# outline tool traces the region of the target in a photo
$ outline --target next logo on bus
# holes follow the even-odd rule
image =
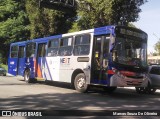
[[[70,58],[61,58],[60,61],[61,64],[70,64]]]

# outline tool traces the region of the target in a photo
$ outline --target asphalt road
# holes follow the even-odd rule
[[[158,90],[154,95],[144,94],[138,94],[136,93],[134,88],[119,88],[112,94],[108,94],[103,91],[100,89],[90,91],[87,93],[80,93],[70,88],[70,85],[62,83],[50,82],[49,83],[39,82],[31,84],[28,84],[23,81],[21,77],[6,77],[0,76],[0,109],[3,110],[151,110],[149,111],[156,110],[160,110],[160,91]],[[151,116],[147,117],[145,117],[149,119]],[[155,115],[154,118],[158,118]],[[126,116],[122,117],[123,118]],[[137,118],[139,117],[134,117]]]

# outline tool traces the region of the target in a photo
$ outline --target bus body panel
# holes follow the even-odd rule
[[[18,71],[18,75],[23,76],[24,75],[24,71],[26,67],[25,64],[26,58],[19,58],[19,59],[18,63],[19,62],[18,66],[19,64]]]
[[[17,75],[17,66],[18,58],[9,58],[8,61],[8,73],[15,76]]]
[[[29,69],[30,73],[30,78],[35,78],[35,73],[36,59],[33,57],[29,57],[31,58],[26,58],[26,69]]]
[[[76,56],[72,57],[72,56],[70,57],[61,57],[60,62],[60,80],[66,82],[71,82],[71,78],[73,74],[74,71],[79,70],[80,70],[85,74],[86,78],[88,84],[90,84],[90,65],[91,67],[89,59],[87,62],[78,62],[79,57],[80,58],[85,58],[81,56]],[[90,60],[89,56],[85,56],[88,57]]]
[[[114,34],[114,32],[115,26],[104,26],[106,27],[102,27],[96,28],[94,30],[94,36],[108,34]]]
[[[30,40],[26,42],[27,44],[32,43],[36,43],[36,48],[34,56],[32,57],[27,58],[26,63],[26,69],[28,68],[30,71],[30,78],[44,79],[48,76],[44,76],[46,75],[45,72],[45,67],[44,69],[45,65],[46,59],[47,58],[38,56],[38,52],[39,44],[43,44],[47,45],[48,41],[48,40],[57,38],[61,38],[63,36],[61,35],[56,35],[54,36],[53,36],[41,38]],[[47,50],[46,48],[45,50]],[[46,54],[46,51],[45,52]]]
[[[59,77],[59,71],[60,61],[60,57],[46,57],[45,69],[44,73],[46,78],[46,80],[55,81],[59,81],[60,80]]]

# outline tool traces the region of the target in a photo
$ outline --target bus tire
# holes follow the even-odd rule
[[[77,91],[83,93],[87,92],[88,88],[88,84],[86,84],[86,79],[84,73],[80,73],[77,75],[76,76],[74,80],[74,86]]]
[[[149,82],[147,88],[147,92],[150,94],[154,94],[155,93],[157,89],[151,86]]]
[[[104,89],[103,87],[104,91],[110,94],[114,92],[117,88],[118,87],[104,87]]]
[[[30,78],[30,71],[26,70],[24,73],[24,81],[28,83],[33,83],[33,79]]]
[[[147,93],[147,88],[145,87],[136,87],[136,92],[140,94],[143,94]]]

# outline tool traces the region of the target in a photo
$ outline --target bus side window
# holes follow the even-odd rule
[[[75,37],[74,52],[73,50],[74,55],[89,55],[90,47],[90,34],[84,34],[82,35],[77,36]]]
[[[60,56],[68,56],[72,55],[72,47],[73,49],[72,44],[72,39],[74,38],[71,37],[67,37],[69,38],[62,38],[60,42],[60,46],[59,53]]]
[[[25,47],[24,46],[20,46],[19,49],[18,57],[21,58],[23,58],[25,54],[24,49]]]
[[[18,46],[12,46],[11,48],[11,52],[10,57],[13,58],[17,58],[18,56]]]
[[[28,45],[27,43],[26,52],[26,57],[34,57],[36,48],[36,43],[29,43]]]
[[[46,53],[46,44],[44,43],[42,43],[38,45],[38,57],[45,57]]]
[[[54,39],[50,41],[49,40],[48,47],[47,56],[57,56],[58,55],[59,47],[59,39]]]

